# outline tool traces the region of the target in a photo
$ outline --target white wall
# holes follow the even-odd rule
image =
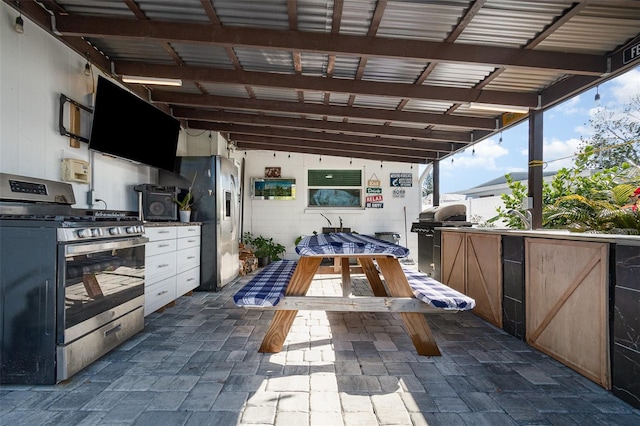
[[[381,169],[379,162],[357,159],[323,156],[313,155],[279,152],[267,151],[244,151],[240,149],[232,154],[232,158],[245,163],[243,231],[274,238],[275,241],[288,247],[285,258],[296,259],[294,240],[301,235],[309,235],[316,231],[320,233],[323,227],[329,226],[327,220],[319,214],[323,213],[329,219],[334,227],[339,227],[339,216],[343,221],[343,225],[359,233],[372,235],[376,232],[396,232],[401,234],[400,244],[409,247],[413,259],[417,261],[417,234],[410,232],[412,222],[418,219],[420,200],[419,173],[417,165],[391,162],[384,162]],[[365,183],[375,174],[381,184],[384,207],[380,209],[307,209],[307,169],[353,169],[363,167]],[[264,177],[265,167],[281,167],[281,178],[296,178],[296,200],[252,200],[250,192],[252,177]],[[404,187],[406,198],[393,198],[390,183],[390,173],[413,173],[413,187]]]
[[[24,34],[14,32],[13,25],[18,13],[6,4],[0,3],[0,172],[61,181],[60,162],[62,158],[73,158],[92,162],[93,184],[97,198],[104,199],[109,209],[126,210],[137,210],[137,198],[133,186],[137,184],[157,181],[157,169],[122,160],[91,153],[83,141],[78,148],[71,148],[68,137],[62,136],[58,130],[59,110],[59,98],[61,93],[87,106],[92,106],[94,86],[98,73],[95,69],[93,77],[84,76],[85,60],[24,17]],[[74,207],[88,207],[86,194],[91,185],[73,183],[76,200]],[[64,126],[69,130],[68,115]],[[94,208],[105,208],[100,202]]]

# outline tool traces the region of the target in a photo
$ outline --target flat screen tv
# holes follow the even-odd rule
[[[89,144],[89,149],[140,163],[160,169],[174,171],[180,123],[178,120],[103,77],[99,75],[96,91],[92,126]]]

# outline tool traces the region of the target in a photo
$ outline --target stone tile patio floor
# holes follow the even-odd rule
[[[253,275],[243,277],[218,292],[198,292],[179,298],[174,306],[147,316],[145,330],[65,382],[52,386],[0,386],[0,425],[31,425],[289,425],[582,425],[640,425],[640,412],[589,380],[469,312],[428,315],[428,320],[443,355],[439,357],[418,357],[397,313],[330,313],[300,310],[281,353],[263,354],[257,351],[274,311],[247,310],[234,306],[231,296]],[[310,294],[340,294],[340,276],[326,275],[314,280]],[[370,293],[364,276],[354,276],[355,294]]]

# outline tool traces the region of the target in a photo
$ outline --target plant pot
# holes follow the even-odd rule
[[[190,222],[191,211],[187,210],[179,210],[179,216],[180,222]]]
[[[258,257],[258,265],[259,267],[263,267],[269,265],[271,260],[269,256],[266,256],[262,257]]]

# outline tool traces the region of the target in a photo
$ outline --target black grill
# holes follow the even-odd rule
[[[416,232],[418,235],[418,267],[420,271],[432,276],[436,280],[440,280],[440,232],[434,228],[447,227],[469,227],[473,224],[466,221],[466,206],[462,204],[448,204],[441,206],[436,206],[424,210],[419,216],[419,222],[412,222],[411,232]]]

